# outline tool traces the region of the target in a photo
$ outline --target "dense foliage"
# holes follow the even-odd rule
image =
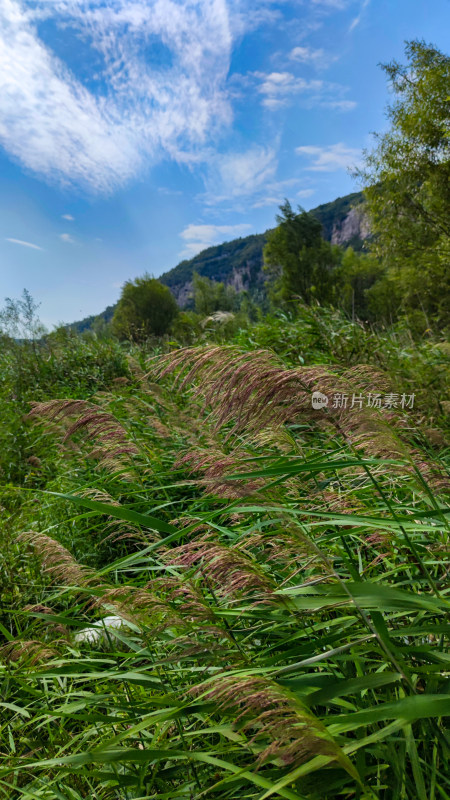
[[[223,283],[216,280],[212,280],[194,273],[193,280],[194,306],[196,313],[204,317],[212,314],[217,311],[235,311],[239,307],[239,303],[236,291],[231,286],[227,286]]]
[[[423,42],[413,41],[406,45],[407,65],[393,62],[384,66],[396,98],[388,110],[389,132],[377,137],[376,147],[366,157],[366,165],[361,174],[365,185],[365,194],[374,234],[374,248],[387,269],[384,294],[389,292],[401,307],[416,309],[423,313],[426,328],[434,318],[439,324],[448,323],[450,311],[450,227],[449,216],[450,192],[450,57]]]
[[[181,288],[193,281],[194,274],[220,282],[228,282],[235,271],[245,270],[248,274],[249,287],[256,292],[261,281],[262,253],[265,242],[265,234],[257,234],[241,238],[205,249],[191,259],[183,261],[171,270],[161,276],[161,281],[166,285],[177,295]]]
[[[158,281],[147,274],[132,281],[127,281],[123,286],[120,298],[112,319],[112,329],[119,338],[130,338],[137,341],[143,341],[152,335],[161,336],[167,332],[178,313],[178,307],[174,298],[169,289]]]
[[[265,305],[266,293],[264,288],[263,261],[263,249],[266,242],[267,232],[237,239],[207,248],[191,259],[180,262],[177,266],[160,276],[159,280],[171,290],[182,308],[192,310],[194,304],[190,289],[185,297],[185,287],[191,287],[195,274],[219,282],[228,284],[234,275],[241,273],[246,283],[246,290],[251,294],[252,300],[261,305]],[[360,205],[363,198],[362,193],[356,192],[317,207],[310,212],[321,222],[325,239],[330,241],[334,226],[339,227],[353,206]],[[96,327],[99,322],[110,322],[116,307],[110,305],[101,315],[88,317],[71,325],[79,333]],[[358,252],[363,247],[363,241],[357,236],[347,242]]]
[[[287,199],[280,207],[281,214],[277,215],[277,227],[267,235],[267,243],[264,250],[264,257],[267,271],[276,270],[272,285],[274,299],[291,302],[310,302],[313,298],[323,302],[329,301],[332,295],[333,273],[341,257],[341,249],[323,240],[321,223],[311,214],[299,209],[299,213],[295,213]]]

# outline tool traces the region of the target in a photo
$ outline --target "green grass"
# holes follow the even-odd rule
[[[238,332],[233,344],[177,350],[167,344],[145,365],[138,351],[127,367],[115,345],[86,340],[73,342],[72,360],[99,357],[100,375],[88,386],[75,367],[58,394],[86,401],[86,406],[44,405],[22,427],[33,463],[25,462],[15,483],[4,481],[1,494],[6,518],[0,555],[3,577],[0,619],[0,797],[115,800],[145,798],[245,798],[431,800],[450,797],[445,717],[450,715],[448,556],[449,512],[447,483],[449,450],[444,446],[444,348],[438,341],[412,342],[404,331],[369,332],[326,312],[306,312],[295,321],[277,318]],[[411,411],[332,410],[311,412],[311,390],[403,391],[417,384],[418,407]],[[76,632],[113,612],[123,617],[125,625],[103,645],[76,644]],[[37,373],[36,383],[28,382],[22,403],[50,400],[58,395]]]

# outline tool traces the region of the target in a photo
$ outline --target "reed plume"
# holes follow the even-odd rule
[[[293,767],[319,754],[329,756],[331,761],[342,761],[342,755],[337,745],[318,720],[287,691],[273,681],[259,676],[231,675],[224,674],[219,676],[209,683],[195,687],[189,692],[215,702],[217,712],[222,711],[232,712],[234,716],[233,727],[248,738],[247,746],[259,745],[257,761],[259,765],[272,761]]]
[[[312,391],[318,391],[330,397],[343,396],[354,399],[369,391],[374,395],[391,388],[388,376],[369,366],[361,365],[344,370],[334,365],[332,369],[324,366],[285,368],[272,353],[262,350],[244,353],[234,346],[207,346],[179,350],[162,358],[152,364],[153,372],[160,380],[169,374],[175,373],[175,386],[180,390],[191,384],[194,398],[202,399],[204,412],[208,411],[207,420],[212,422],[214,430],[222,430],[226,440],[232,436],[245,434],[248,440],[261,441],[262,432],[268,429],[277,430],[289,423],[307,422],[342,435],[352,449],[380,458],[395,458],[404,461],[403,467],[392,466],[393,473],[406,467],[416,481],[417,477],[412,466],[417,459],[417,454],[409,444],[404,415],[397,409],[380,409],[347,402],[335,408],[331,402],[326,409],[314,410],[311,403]],[[438,466],[424,464],[423,468],[437,490],[445,489],[445,478]]]
[[[54,657],[58,654],[57,650],[38,640],[16,640],[0,647],[0,657],[4,658],[6,662],[26,662],[31,665],[35,665],[48,660]]]
[[[45,420],[64,422],[66,427],[62,442],[66,442],[77,433],[82,433],[87,441],[98,443],[91,451],[89,455],[98,461],[101,466],[114,470],[119,470],[129,463],[131,456],[138,454],[138,448],[130,440],[126,430],[113,415],[105,411],[99,406],[84,400],[56,400],[34,403],[28,416],[31,418],[38,417]]]
[[[230,547],[219,543],[211,539],[211,533],[172,549],[166,553],[164,560],[173,565],[186,568],[197,567],[200,574],[205,577],[208,586],[210,581],[218,594],[223,597],[256,594],[258,601],[265,602],[272,599],[272,593],[275,587],[272,582],[264,573],[259,565],[237,547]]]
[[[217,445],[207,448],[193,447],[175,461],[175,467],[182,467],[189,464],[189,472],[199,472],[204,475],[203,479],[197,481],[197,483],[204,486],[206,493],[226,499],[235,499],[248,496],[255,493],[264,486],[264,481],[260,479],[251,481],[234,478],[227,478],[227,473],[244,472],[248,466],[244,463],[252,454],[240,447],[235,449],[230,453],[225,453]]]
[[[47,535],[31,531],[20,533],[17,540],[24,542],[32,547],[35,555],[41,563],[45,574],[49,575],[53,581],[69,586],[78,586],[89,587],[98,583],[95,571],[85,566],[79,564],[69,551],[61,544]]]

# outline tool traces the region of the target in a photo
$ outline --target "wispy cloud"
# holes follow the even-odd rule
[[[280,203],[280,196],[266,196],[268,197],[263,197],[257,201],[252,204],[252,209],[265,208],[263,207],[278,206]]]
[[[370,0],[363,0],[363,1],[358,14],[352,21],[349,28],[349,33],[351,33],[360,23],[363,17],[365,11],[370,4]]]
[[[262,96],[262,105],[270,110],[277,110],[288,105],[295,96],[304,95],[306,104],[313,106],[321,106],[344,111],[352,110],[357,102],[345,99],[348,88],[342,85],[321,80],[307,80],[288,71],[270,73],[255,72],[250,75],[256,81],[256,89]]]
[[[361,160],[361,150],[354,148],[348,147],[343,143],[337,143],[337,144],[320,147],[315,145],[301,146],[297,147],[295,151],[298,155],[309,157],[313,161],[307,169],[314,171],[321,171],[325,172],[351,168],[357,166]]]
[[[60,240],[64,242],[64,243],[75,244],[75,239],[68,233],[61,233],[59,236]]]
[[[295,46],[290,52],[288,56],[290,60],[300,63],[312,64],[314,66],[324,66],[328,64],[330,60],[330,56],[327,56],[322,48],[317,49],[307,46]]]
[[[234,224],[236,225],[190,224],[179,234],[185,243],[185,247],[180,255],[188,258],[192,257],[204,249],[215,244],[221,243],[225,240],[235,238],[241,235],[248,233],[252,226],[247,223]]]
[[[297,184],[301,181],[299,179],[295,179],[295,181],[290,182],[290,187],[284,186],[285,182],[280,182],[279,187],[279,191],[276,193],[270,194],[258,200],[252,204],[252,208],[255,209],[274,206],[279,207],[279,206],[286,196],[290,194],[289,188],[292,188],[293,183]],[[315,193],[315,189],[305,189],[295,192],[295,197],[301,199],[305,199],[311,196]],[[276,187],[268,187],[276,190],[278,188]]]
[[[348,4],[348,0],[312,0],[312,4],[318,6],[322,6],[328,8],[339,10],[344,10]]]
[[[198,148],[204,147],[232,117],[225,89],[232,41],[226,0],[198,0],[185,4],[155,0],[107,0],[100,4],[84,0],[74,3],[58,0],[21,3],[17,0],[0,0],[0,141],[8,152],[31,170],[51,180],[87,187],[93,191],[108,192],[125,183],[157,159],[168,156],[185,163],[198,156]],[[60,24],[65,36],[84,39],[101,65],[90,77],[90,89],[40,39],[37,24],[42,18],[50,18]],[[158,41],[167,56],[164,64],[149,60],[145,55],[153,41]]]
[[[42,250],[45,249],[33,243],[26,241],[13,238],[6,237],[6,239],[5,240],[11,243],[21,245],[26,247],[29,248],[40,251],[44,251]]]
[[[65,214],[61,215],[61,218],[66,220],[69,221],[73,221],[76,219],[70,214]]]
[[[354,110],[357,106],[357,102],[352,100],[324,100],[321,106],[345,112]]]
[[[270,73],[254,72],[252,76],[258,80],[257,90],[263,97],[262,104],[269,109],[276,109],[286,105],[288,97],[307,91],[320,91],[323,86],[323,82],[318,80],[308,81],[301,77],[296,77],[291,72],[286,71],[282,72],[274,72]]]
[[[316,190],[310,189],[298,190],[299,185],[304,184],[304,180],[298,177],[294,177],[288,179],[268,182],[264,189],[252,204],[251,208],[256,209],[271,206],[279,206],[283,200],[294,192],[297,197],[309,197]]]
[[[211,158],[208,168],[208,175],[206,180],[207,192],[202,199],[209,205],[216,205],[230,200],[234,202],[246,198],[251,198],[261,192],[267,193],[267,186],[274,181],[278,165],[277,152],[277,142],[272,146],[255,145],[246,150],[235,152],[231,152]]]

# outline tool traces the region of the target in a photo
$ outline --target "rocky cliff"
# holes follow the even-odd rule
[[[334,223],[331,236],[331,244],[347,245],[352,241],[364,242],[370,235],[370,227],[369,222],[365,214],[362,205],[351,209],[343,219]]]
[[[192,301],[192,277],[194,272],[232,286],[238,291],[246,290],[253,293],[263,286],[264,281],[263,264],[263,251],[267,233],[238,239],[206,249],[189,261],[185,261],[160,277],[161,282],[170,288],[181,308],[189,307]],[[318,207],[310,211],[322,222],[324,236],[328,241],[343,246],[350,245],[359,251],[370,234],[367,218],[364,213],[363,198],[361,193],[354,193]]]
[[[264,276],[262,271],[263,259],[263,250],[266,239],[266,234],[258,234],[237,239],[206,249],[190,260],[182,262],[176,267],[160,277],[160,281],[169,287],[181,308],[189,306],[192,299],[192,280],[194,272],[198,274],[234,287],[238,292],[243,290],[254,291],[256,287],[264,282]]]

